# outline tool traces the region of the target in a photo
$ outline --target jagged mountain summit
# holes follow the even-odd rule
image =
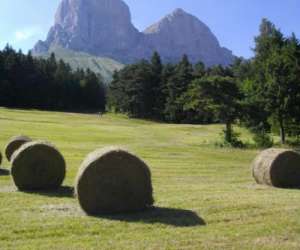
[[[118,59],[130,48],[134,47],[138,42],[140,35],[139,31],[132,25],[130,13],[128,6],[123,1],[117,0],[62,0],[55,15],[55,25],[50,29],[46,42],[39,41],[35,47],[33,52],[41,53],[45,52],[54,45],[77,51],[89,53],[93,55],[109,57]]]
[[[153,47],[162,54],[165,59],[172,61],[177,59],[184,54],[188,55],[191,61],[196,62],[200,59],[208,65],[220,64],[225,65],[232,63],[233,57],[232,52],[226,49],[221,47],[216,37],[206,25],[194,16],[187,13],[181,9],[176,9],[174,12],[168,15],[158,22],[147,28],[144,32]]]
[[[233,62],[234,57],[228,49],[221,47],[217,39],[208,27],[196,17],[187,13],[181,9],[176,10],[142,32],[138,31],[131,22],[131,16],[129,8],[123,0],[62,0],[58,8],[55,18],[55,23],[49,32],[46,41],[39,41],[35,46],[33,50],[33,54],[43,54],[48,52],[53,46],[57,46],[76,51],[88,53],[92,55],[111,58],[119,61],[123,63],[132,63],[144,58],[149,59],[154,51],[158,51],[165,62],[177,62],[182,58],[183,54],[187,54],[192,62],[202,61],[208,66],[218,64],[227,65]]]

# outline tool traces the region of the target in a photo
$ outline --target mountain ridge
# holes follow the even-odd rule
[[[92,55],[111,58],[126,64],[135,62],[141,59],[149,59],[155,50],[161,55],[163,62],[178,62],[184,54],[188,55],[192,63],[202,61],[208,66],[219,64],[224,65],[228,65],[233,62],[234,57],[231,51],[220,46],[219,41],[206,24],[202,22],[196,17],[179,8],[170,13],[154,24],[151,25],[143,31],[139,31],[132,23],[130,10],[127,4],[121,0],[62,0],[57,10],[55,17],[55,23],[51,28],[45,41],[38,41],[33,50],[33,54],[38,54],[47,53],[50,47],[57,46],[76,51],[88,53]]]

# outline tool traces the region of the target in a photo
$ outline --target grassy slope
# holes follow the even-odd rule
[[[151,166],[156,203],[160,209],[138,214],[107,218],[87,217],[79,210],[75,199],[70,197],[68,191],[63,191],[46,195],[16,192],[9,176],[0,176],[0,249],[203,249],[300,249],[300,208],[299,203],[300,191],[275,189],[256,185],[251,177],[250,164],[257,151],[247,150],[216,149],[213,145],[222,129],[220,125],[204,126],[178,125],[169,125],[137,120],[129,120],[123,116],[106,115],[102,118],[90,115],[0,109],[0,148],[2,149],[10,136],[22,133],[30,136],[49,140],[59,147],[67,160],[68,172],[64,185],[72,186],[77,169],[87,153],[97,148],[109,145],[121,145],[137,153]],[[8,163],[4,161],[4,166],[9,167]],[[202,225],[201,220],[205,221],[206,225]]]
[[[74,69],[80,68],[84,69],[88,69],[88,68],[96,73],[100,73],[106,83],[111,82],[114,71],[118,71],[123,68],[124,65],[114,60],[109,58],[99,57],[93,56],[85,53],[72,51],[70,50],[59,47],[52,47],[47,55],[42,55],[42,57],[49,57],[52,52],[55,53],[57,59],[61,59],[70,65]]]

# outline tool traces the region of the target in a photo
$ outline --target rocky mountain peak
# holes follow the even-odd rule
[[[184,31],[192,32],[201,30],[201,32],[205,33],[209,33],[210,37],[212,35],[214,36],[208,27],[196,17],[188,13],[182,9],[181,8],[177,8],[172,12],[161,19],[161,20],[154,24],[148,27],[144,32],[145,33],[153,33],[161,31],[166,30],[166,32],[170,32],[173,29],[177,30],[180,32],[186,32]],[[204,36],[208,34],[203,34]]]
[[[178,15],[184,15],[188,13],[186,12],[181,8],[177,8],[170,14],[175,16]]]
[[[55,16],[55,24],[59,24],[63,26],[70,25],[87,21],[86,19],[93,19],[90,21],[95,21],[99,18],[103,19],[104,17],[114,21],[119,22],[120,18],[126,24],[131,23],[131,17],[129,7],[121,0],[62,0],[59,6]],[[100,14],[101,16],[96,17]]]
[[[57,46],[98,56],[103,56],[112,58],[124,63],[131,63],[144,58],[149,59],[154,51],[158,51],[161,55],[164,61],[176,62],[181,58],[183,54],[187,54],[193,63],[201,60],[208,65],[220,64],[225,65],[230,64],[233,60],[233,55],[228,49],[221,48],[217,39],[208,27],[196,17],[179,8],[163,18],[158,22],[152,25],[143,32],[139,32],[133,25],[131,21],[131,16],[129,8],[123,0],[62,0],[56,13],[54,26],[50,29],[46,42],[39,41],[33,50],[33,53],[38,54],[47,52],[52,46]]]
[[[154,48],[167,60],[171,61],[178,60],[180,55],[187,54],[192,62],[202,60],[205,64],[210,66],[216,64],[229,65],[233,60],[233,55],[230,51],[221,47],[216,37],[212,32],[207,25],[202,22],[196,17],[188,13],[182,9],[177,9],[146,29],[144,33]]]
[[[62,0],[56,13],[54,26],[49,31],[47,39],[44,43],[39,42],[33,50],[38,53],[42,52],[46,49],[54,45],[77,51],[90,53],[94,55],[110,57],[114,58],[115,51],[126,54],[127,49],[135,45],[139,37],[139,31],[135,28],[131,22],[131,17],[129,7],[121,0]]]

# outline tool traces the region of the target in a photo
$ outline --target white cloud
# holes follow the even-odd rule
[[[37,27],[29,27],[15,31],[14,36],[14,41],[16,42],[20,42],[25,41],[35,36],[40,34],[41,33],[41,29]]]

